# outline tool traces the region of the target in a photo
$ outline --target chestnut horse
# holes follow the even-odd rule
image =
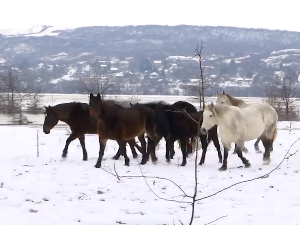
[[[91,115],[97,118],[97,130],[99,138],[100,147],[98,160],[95,167],[100,169],[106,145],[108,139],[117,141],[120,147],[122,152],[125,159],[125,165],[128,166],[130,161],[127,155],[125,150],[126,140],[130,140],[138,136],[142,136],[144,139],[144,133],[148,134],[148,147],[150,151],[155,151],[156,136],[153,129],[152,121],[152,117],[154,112],[150,108],[140,105],[135,105],[129,108],[125,108],[117,104],[107,104],[101,97],[99,93],[95,97],[91,92],[89,100],[89,108]],[[147,160],[147,155],[145,152],[143,155],[143,161]]]

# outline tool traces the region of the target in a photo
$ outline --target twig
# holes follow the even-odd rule
[[[297,140],[293,142],[293,143],[288,150],[279,164],[269,172],[261,176],[246,180],[235,183],[214,193],[198,199],[195,200],[197,201],[201,201],[208,198],[212,197],[226,190],[232,188],[230,187],[236,186],[243,183],[247,183],[255,180],[267,178],[270,177],[268,176],[280,167],[280,165],[288,158],[286,157],[289,153],[289,152],[295,143],[297,143],[300,139],[299,137]]]
[[[210,222],[203,224],[206,225],[212,224],[212,223],[217,221],[223,218],[227,217],[227,215],[223,216],[222,216]]]

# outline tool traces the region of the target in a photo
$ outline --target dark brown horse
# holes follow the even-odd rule
[[[126,154],[125,147],[126,140],[134,139],[137,136],[142,136],[144,139],[144,133],[148,134],[148,147],[151,151],[155,151],[154,141],[156,137],[153,129],[152,118],[154,112],[150,108],[143,106],[139,105],[135,105],[129,108],[125,108],[117,104],[108,104],[104,101],[102,99],[100,95],[94,96],[91,92],[89,100],[89,107],[91,115],[97,118],[97,128],[99,139],[100,146],[99,155],[95,168],[100,168],[106,145],[108,139],[115,140],[117,141],[120,147],[125,159],[125,165],[129,166],[129,159]],[[143,159],[145,159],[146,155],[144,152]]]
[[[164,104],[160,104],[156,106],[154,118],[155,130],[158,135],[162,135],[167,140],[166,147],[166,159],[170,161],[170,155],[171,147],[169,143],[179,140],[180,141],[183,158],[181,166],[186,166],[187,148],[188,138],[196,138],[198,134],[198,123],[202,123],[203,111],[196,112],[192,113],[188,113],[178,109],[172,105]],[[200,134],[199,135],[203,150],[201,159],[199,164],[201,165],[205,162],[205,157],[208,145],[212,139],[218,152],[219,162],[222,163],[222,155],[220,150],[220,146],[217,134],[217,126],[215,126],[209,130],[208,136]]]
[[[72,132],[66,141],[65,148],[64,146],[62,157],[66,158],[68,151],[68,147],[71,142],[77,138],[79,139],[82,148],[83,154],[83,160],[86,161],[88,157],[85,145],[85,134],[97,134],[97,122],[96,118],[90,116],[88,104],[84,103],[75,102],[66,103],[58,104],[52,107],[52,106],[45,107],[46,111],[45,112],[45,118],[43,126],[43,131],[45,134],[49,134],[51,130],[58,122],[58,121],[62,121],[69,125]],[[134,147],[136,146],[140,152],[142,148],[135,144],[135,140],[133,138],[132,140],[128,140],[128,142],[132,151],[133,157],[136,158],[137,154]]]

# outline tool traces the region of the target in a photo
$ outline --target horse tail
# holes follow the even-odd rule
[[[277,136],[277,127],[275,123],[275,126],[273,128],[273,133],[271,141],[272,139],[272,144],[274,142]]]

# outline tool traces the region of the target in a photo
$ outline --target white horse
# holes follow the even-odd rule
[[[238,99],[223,91],[223,93],[221,94],[217,92],[217,104],[222,104],[234,106],[241,108],[247,107],[250,105],[246,103],[246,102],[241,99]],[[263,152],[259,149],[259,141],[262,139],[258,138],[254,144],[254,146],[256,153],[259,153]],[[248,149],[244,147],[242,150],[245,152],[248,152]],[[233,153],[234,155],[236,152],[236,148]]]
[[[250,167],[251,165],[247,159],[243,155],[241,150],[245,141],[249,141],[254,139],[260,137],[265,148],[265,152],[263,156],[264,165],[270,163],[270,153],[273,148],[273,143],[277,134],[277,124],[278,116],[274,108],[266,103],[261,103],[249,105],[248,107],[242,108],[220,104],[214,105],[212,102],[210,106],[205,107],[203,114],[203,122],[200,131],[203,134],[207,134],[207,131],[213,126],[217,124],[219,127],[219,135],[224,148],[223,162],[222,166],[219,170],[223,171],[227,169],[228,150],[230,149],[232,143],[236,143],[237,147],[236,151],[238,156],[242,161],[246,167]]]

